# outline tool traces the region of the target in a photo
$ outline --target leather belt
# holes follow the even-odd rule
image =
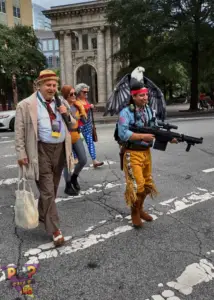
[[[149,149],[150,147],[151,146],[146,147],[146,146],[139,145],[129,144],[130,145],[126,145],[125,148],[125,149],[130,150],[141,151],[145,151]]]

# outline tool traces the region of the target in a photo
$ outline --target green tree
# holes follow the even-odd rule
[[[147,0],[143,1],[139,0],[128,1],[122,0],[111,0],[107,7],[107,17],[109,22],[119,34],[122,40],[121,49],[117,55],[118,58],[129,61],[130,67],[134,67],[138,64],[142,63],[148,70],[152,70],[164,62],[169,71],[173,63],[182,65],[186,70],[188,75],[191,79],[191,93],[190,110],[197,110],[199,75],[199,67],[203,74],[210,61],[203,64],[204,60],[204,56],[212,60],[214,50],[212,46],[214,43],[214,0]],[[210,51],[210,55],[206,56],[206,51]]]
[[[33,81],[37,76],[40,70],[46,68],[46,60],[44,55],[39,49],[39,42],[32,27],[18,25],[12,28],[10,28],[4,25],[0,25],[0,76],[1,78],[0,87],[3,91],[7,92],[9,87],[11,89],[11,82],[13,77],[13,89],[17,82],[23,85],[22,88],[26,88],[27,91],[29,91],[29,82],[33,82]]]

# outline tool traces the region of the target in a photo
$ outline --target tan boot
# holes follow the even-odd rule
[[[140,217],[140,202],[138,199],[133,205],[131,208],[131,213],[132,223],[134,227],[139,228],[143,226],[143,223]]]
[[[150,222],[153,221],[153,217],[146,212],[144,210],[144,202],[146,197],[146,193],[142,195],[140,203],[140,218],[141,218],[146,221]]]

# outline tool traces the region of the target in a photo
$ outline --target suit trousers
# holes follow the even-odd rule
[[[51,235],[59,229],[59,218],[55,201],[59,184],[61,177],[62,171],[65,165],[66,158],[65,153],[65,147],[64,143],[53,144],[38,142],[38,149],[39,171],[39,179],[36,183],[39,190],[40,194],[38,205],[39,217],[42,222],[44,222],[46,231]]]

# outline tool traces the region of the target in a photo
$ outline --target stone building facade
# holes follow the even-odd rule
[[[113,32],[111,27],[107,23],[105,13],[107,0],[99,0],[76,4],[53,7],[49,10],[43,12],[45,16],[51,19],[52,25],[52,29],[59,41],[60,51],[60,58],[61,80],[62,84],[68,84],[75,85],[81,82],[85,82],[91,87],[89,97],[91,102],[95,103],[99,106],[104,106],[108,98],[114,87],[117,74],[120,68],[120,63],[112,59],[113,54],[119,50],[120,45],[120,41],[117,35]]]

